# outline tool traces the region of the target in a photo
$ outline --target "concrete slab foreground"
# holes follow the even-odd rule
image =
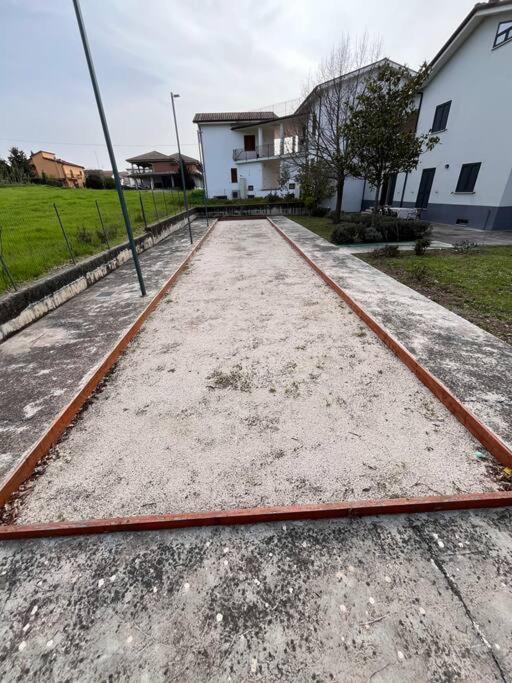
[[[20,460],[24,452],[32,446],[84,383],[93,369],[140,313],[151,298],[185,258],[191,247],[187,228],[183,228],[139,256],[148,290],[148,297],[141,297],[132,262],[128,262],[88,289],[9,339],[0,344],[0,406],[0,483],[11,468]],[[192,225],[197,240],[206,232],[206,221],[196,220]]]
[[[367,519],[201,529],[3,543],[0,547],[0,678],[5,682],[25,680],[138,680],[195,682],[210,681],[304,681],[405,682],[462,680],[477,683],[512,679],[511,510]]]
[[[508,446],[512,445],[512,422],[510,414],[512,403],[512,346],[504,342],[352,255],[348,254],[286,217],[277,217],[272,220],[313,260],[355,300],[415,356],[428,370],[445,384],[459,400],[466,404],[480,420],[489,426]]]

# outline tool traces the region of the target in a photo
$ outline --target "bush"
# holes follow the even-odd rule
[[[310,214],[311,216],[318,217],[324,217],[329,213],[329,209],[325,207],[318,206],[311,208]]]
[[[399,249],[398,245],[386,245],[382,248],[374,249],[371,253],[371,255],[376,258],[392,258],[399,257],[400,255]]]
[[[91,233],[84,227],[86,226],[81,226],[83,227],[78,228],[76,236],[77,241],[80,243],[86,244],[90,244],[94,241],[93,240]]]
[[[372,243],[370,242],[378,242],[382,241],[382,233],[378,230],[370,226],[364,228],[364,232],[362,235],[364,242]]]
[[[341,223],[336,225],[331,235],[331,241],[335,244],[351,244],[362,240],[360,234],[358,226],[350,223]]]
[[[414,249],[416,256],[420,256],[425,254],[426,250],[431,244],[431,239],[424,237],[420,237],[422,238],[417,239],[415,243]]]
[[[266,194],[265,200],[270,203],[276,202],[280,200],[279,194],[271,192],[267,195]]]
[[[386,216],[378,214],[376,218],[375,230],[380,232],[383,241],[397,242],[400,241],[415,241],[420,238],[429,236],[431,232],[431,227],[429,222],[409,219],[402,219],[391,216]],[[371,227],[372,219],[372,214],[368,213],[346,215],[343,220],[357,225],[361,225],[367,228]]]
[[[474,253],[478,251],[480,247],[478,243],[467,240],[461,240],[453,243],[453,250],[457,253],[461,254]]]

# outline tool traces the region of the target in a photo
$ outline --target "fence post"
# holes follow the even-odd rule
[[[151,188],[151,190],[154,206],[155,211],[157,219],[158,222],[159,220],[159,216],[156,204],[156,202],[153,188]]]
[[[145,227],[146,231],[148,226],[147,223],[146,216],[144,207],[142,197],[140,190],[139,191],[139,197],[142,214],[144,222]]]
[[[0,226],[0,266],[2,267],[5,274],[6,278],[10,283],[14,290],[17,291],[17,288],[14,280],[10,272],[6,262],[3,256],[3,250],[2,233],[4,227]]]
[[[166,217],[168,215],[167,204],[165,194],[165,187],[162,191],[162,194],[164,202],[164,207]]]
[[[95,200],[97,210],[103,232],[108,249],[110,250],[110,245],[107,232],[105,228],[104,224],[100,210],[99,205],[97,200]]]
[[[55,203],[54,202],[53,206],[61,229],[68,249],[73,264],[76,264],[76,260],[69,241],[66,233],[60,216],[57,207]]]

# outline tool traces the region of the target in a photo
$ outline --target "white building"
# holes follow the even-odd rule
[[[423,154],[415,171],[391,179],[383,189],[382,200],[390,205],[423,208],[422,216],[431,221],[489,229],[512,229],[512,5],[510,1],[477,4],[431,62],[431,75],[420,96],[417,132],[421,134],[431,131],[440,137],[440,141],[432,150]],[[364,205],[369,207],[373,200],[372,188],[366,188]]]
[[[198,126],[202,142],[203,160],[209,197],[237,198],[263,197],[271,193],[299,193],[293,180],[280,188],[281,168],[282,164],[293,150],[297,149],[298,137],[294,117],[278,117],[272,112],[225,112],[223,113],[197,113],[193,120]]]
[[[423,154],[415,171],[388,178],[381,191],[380,204],[419,208],[427,220],[490,229],[512,229],[512,137],[510,133],[512,116],[512,0],[497,0],[476,5],[431,62],[431,74],[418,99],[417,133],[422,134],[431,131],[440,137],[440,142],[430,151]],[[321,93],[329,86],[329,82],[317,86],[292,116],[278,118],[273,112],[201,113],[194,117],[201,134],[209,197],[242,198],[264,196],[271,192],[300,194],[298,184],[293,178],[283,187],[280,183],[281,170],[292,152],[299,151],[305,137],[301,112],[310,97],[317,102],[313,108],[315,121],[308,121],[310,141],[312,128],[322,125]],[[374,189],[362,180],[350,178],[345,183],[342,210],[352,212],[374,205]],[[382,60],[342,77],[358,81],[389,60]],[[336,200],[333,196],[328,203],[332,209]]]

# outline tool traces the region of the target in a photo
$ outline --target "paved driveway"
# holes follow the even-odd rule
[[[437,224],[433,224],[433,236],[435,240],[452,244],[458,241],[464,240],[468,240],[488,245],[512,245],[512,230],[508,231],[498,231],[484,230],[460,226]]]

